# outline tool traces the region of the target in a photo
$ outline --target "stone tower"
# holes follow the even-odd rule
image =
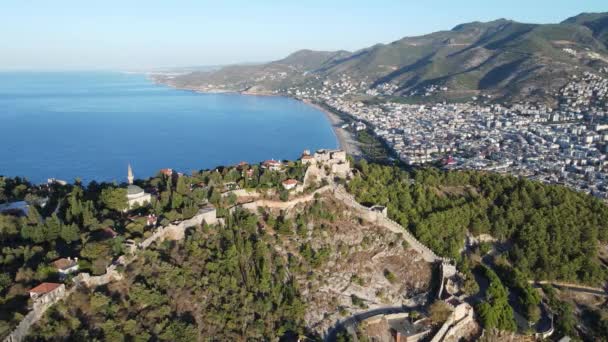
[[[128,175],[127,177],[129,186],[130,185],[132,185],[134,180],[134,177],[132,169],[130,163],[128,165]]]

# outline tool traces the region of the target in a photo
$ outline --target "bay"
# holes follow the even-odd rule
[[[202,94],[174,89],[151,82],[145,75],[107,72],[0,72],[0,175],[26,177],[37,184],[51,177],[71,181],[77,177],[85,181],[125,181],[127,164],[131,163],[137,179],[153,176],[162,168],[172,168],[182,172],[235,164],[241,161],[255,163],[268,159],[296,159],[304,149],[336,148],[338,143],[329,121],[321,111],[291,98],[242,95],[238,94]]]

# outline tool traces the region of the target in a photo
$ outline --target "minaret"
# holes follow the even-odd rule
[[[132,169],[130,163],[128,165],[128,175],[127,177],[129,186],[130,185],[132,185],[134,180],[134,177]]]

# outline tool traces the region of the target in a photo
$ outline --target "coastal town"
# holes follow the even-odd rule
[[[295,88],[286,90],[288,94],[305,100],[323,104],[339,113],[345,114],[351,119],[341,127],[355,132],[368,129],[394,151],[394,156],[407,165],[418,165],[433,163],[447,169],[465,169],[501,172],[554,184],[561,184],[606,200],[608,196],[608,173],[606,158],[608,150],[608,71],[602,68],[602,74],[585,73],[571,76],[569,83],[554,95],[560,103],[555,109],[543,104],[514,103],[509,106],[482,101],[483,94],[466,103],[447,103],[407,104],[389,101],[371,104],[356,99],[355,95],[363,92],[367,84],[352,82],[347,76],[336,81],[325,81],[321,88]],[[381,84],[366,92],[373,95],[390,95],[395,87],[388,84]],[[441,87],[430,87],[424,95],[429,96],[438,91],[446,91]]]
[[[503,5],[477,1],[386,1],[227,2],[109,1],[92,4],[83,2],[9,1],[3,7],[5,29],[0,77],[0,342],[60,341],[175,342],[208,341],[337,342],[453,342],[608,341],[608,13],[605,0],[569,2],[515,0]]]

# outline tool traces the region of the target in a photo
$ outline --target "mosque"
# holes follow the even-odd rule
[[[129,209],[130,209],[136,206],[142,206],[151,202],[151,195],[145,192],[142,188],[138,186],[133,184],[134,178],[133,172],[130,163],[128,166],[128,177],[127,197],[128,205]]]

